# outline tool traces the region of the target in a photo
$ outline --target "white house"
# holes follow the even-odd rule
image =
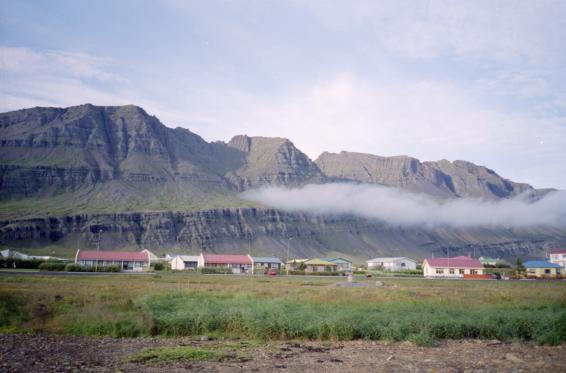
[[[447,258],[439,258],[425,259],[423,263],[423,272],[425,277],[445,277],[462,278],[469,275],[483,275],[484,267],[480,261],[466,256],[457,256],[459,257]]]
[[[380,269],[392,271],[415,270],[417,266],[417,262],[415,260],[405,257],[392,257],[388,258],[376,258],[366,261],[367,267],[369,269]]]
[[[198,265],[199,256],[178,255],[170,260],[170,265],[172,270],[196,270]]]
[[[557,264],[563,267],[566,267],[566,250],[558,250],[550,252],[550,262],[553,263]]]

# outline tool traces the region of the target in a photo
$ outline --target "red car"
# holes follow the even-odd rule
[[[278,273],[279,272],[275,269],[271,268],[267,270],[263,273],[266,275],[272,276],[276,276]]]

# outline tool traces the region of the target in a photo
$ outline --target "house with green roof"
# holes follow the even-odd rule
[[[508,267],[509,263],[504,260],[500,258],[493,258],[485,256],[481,256],[479,259],[479,260],[484,266],[488,266],[507,265]]]
[[[536,277],[540,278],[551,277],[558,277],[562,275],[563,268],[559,265],[545,260],[534,260],[523,263],[523,267],[526,269],[526,273],[528,277]]]
[[[314,258],[308,260],[304,262],[305,266],[305,273],[322,272],[337,272],[337,264],[329,261],[318,258]]]
[[[342,258],[319,258],[322,260],[337,264],[337,269],[338,271],[351,272],[352,270],[352,262],[346,259]]]

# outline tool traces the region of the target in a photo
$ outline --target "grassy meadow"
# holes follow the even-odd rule
[[[518,281],[453,281],[414,279],[385,279],[382,286],[375,286],[375,280],[361,278],[357,280],[372,285],[365,287],[337,287],[336,282],[345,282],[345,278],[217,276],[164,272],[150,275],[57,276],[0,274],[0,332],[44,332],[75,335],[129,337],[152,335],[163,336],[195,336],[206,335],[212,338],[242,338],[248,340],[287,340],[294,339],[339,340],[364,339],[396,341],[410,340],[420,345],[432,345],[435,340],[468,338],[497,339],[507,341],[534,341],[541,344],[558,344],[566,342],[566,282]]]

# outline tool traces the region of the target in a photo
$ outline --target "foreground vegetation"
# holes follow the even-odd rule
[[[370,279],[358,279],[370,285],[365,287],[335,287],[336,282],[345,282],[344,278],[298,278],[235,276],[209,276],[180,273],[162,273],[149,275],[113,276],[22,276],[0,275],[0,332],[47,332],[78,335],[133,337],[142,335],[232,337],[254,340],[280,340],[297,339],[340,340],[363,339],[398,341],[409,340],[421,345],[429,345],[438,339],[474,338],[525,341],[532,340],[542,344],[558,344],[566,342],[566,282],[449,281],[416,279],[387,279],[381,287]]]

